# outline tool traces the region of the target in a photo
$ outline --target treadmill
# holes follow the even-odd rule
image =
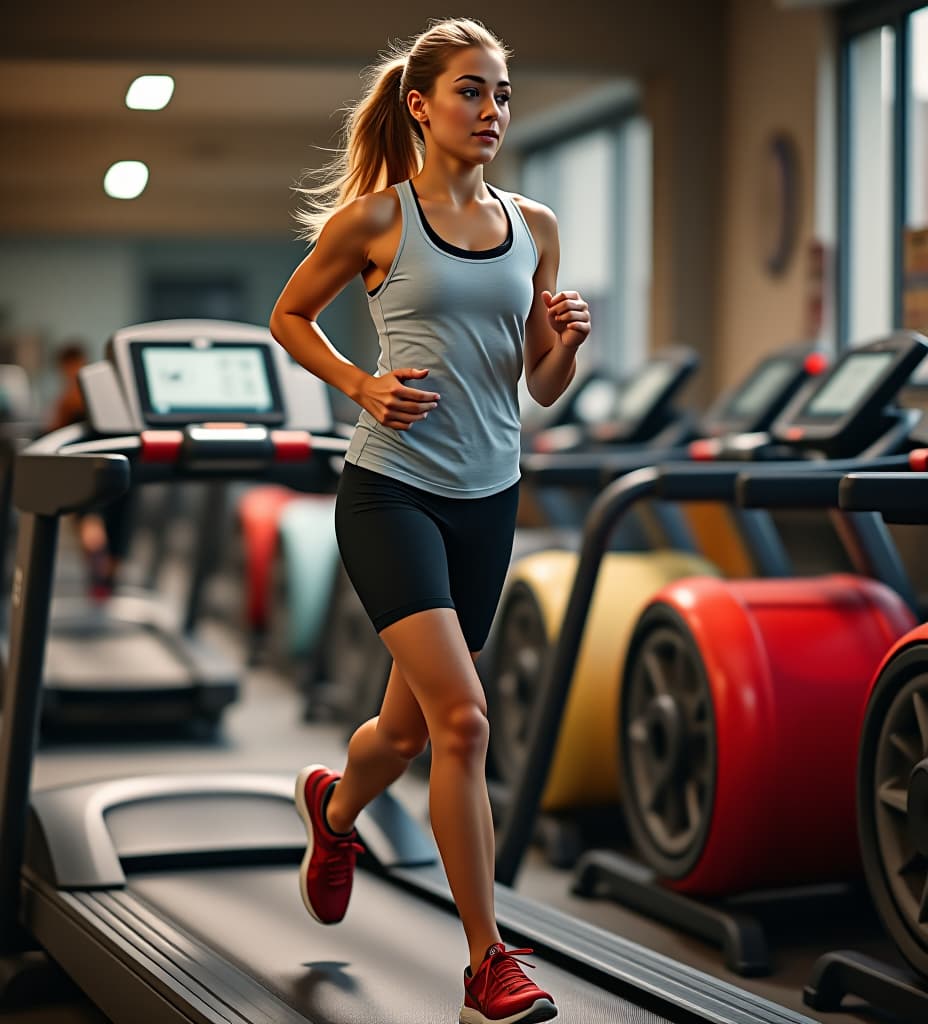
[[[764,483],[764,457],[772,480],[787,472],[831,475],[869,470],[883,472],[906,467],[922,412],[899,407],[895,398],[928,353],[928,340],[916,332],[902,331],[845,352],[833,368],[800,391],[773,424],[766,445],[747,447],[761,464],[751,470],[754,489]],[[497,841],[496,881],[512,885],[523,862],[555,749],[597,577],[612,530],[638,501],[653,498],[676,502],[708,501],[737,502],[739,476],[748,467],[740,460],[696,464],[670,462],[629,471],[618,460],[606,458],[600,472],[617,476],[598,496],[586,520],[578,564],[557,642],[547,664],[533,716],[531,732]],[[729,967],[746,974],[763,968],[766,954],[749,934],[746,942],[713,909],[664,888],[653,872],[611,850],[587,850],[577,865],[573,892],[589,896],[603,890],[627,906],[724,946]],[[868,575],[879,561],[881,579],[912,603],[911,585],[901,563],[888,557],[885,530],[876,519],[860,519],[844,532],[858,569]],[[792,497],[787,491],[776,507],[790,507]],[[699,812],[707,821],[712,808],[700,805]],[[685,731],[679,730],[674,743],[685,743]]]
[[[153,591],[121,588],[107,601],[98,604],[85,597],[55,597],[51,612],[52,628],[44,662],[42,724],[44,734],[70,734],[79,729],[202,724],[208,728],[216,727],[226,707],[237,699],[242,668],[236,659],[199,638],[194,631],[206,576],[213,563],[226,501],[223,486],[206,487],[198,513],[188,593],[180,614]],[[89,427],[75,427],[74,439],[111,434],[110,407],[97,399],[99,370],[93,365],[80,371],[88,409]],[[300,426],[325,433],[331,430],[328,401],[322,381],[300,381],[299,404]],[[134,328],[136,334],[164,339],[209,336],[219,321],[170,321]],[[255,326],[225,323],[219,327],[225,337],[270,342],[269,331]],[[308,376],[292,361],[281,372],[285,379]],[[129,408],[131,423],[138,425],[138,405]]]
[[[41,971],[44,950],[112,1021],[287,1024],[380,1021],[403,1024],[453,1019],[460,1003],[464,940],[433,844],[388,793],[371,804],[357,824],[367,852],[358,868],[352,905],[344,922],[329,929],[310,920],[298,896],[297,867],[305,849],[305,832],[293,806],[293,778],[265,775],[152,775],[29,792],[59,516],[110,499],[154,479],[298,479],[307,490],[325,478],[348,442],[296,430],[300,396],[285,378],[285,352],[268,339],[217,326],[184,339],[153,326],[120,331],[86,381],[100,436],[85,439],[62,431],[37,441],[17,458],[14,501],[22,516],[15,570],[10,660],[0,743],[0,928],[7,995],[27,985],[29,968]],[[567,1019],[597,1022],[756,1024],[812,1024],[807,1018],[499,887],[498,914],[506,941],[535,947],[540,980],[554,990]]]

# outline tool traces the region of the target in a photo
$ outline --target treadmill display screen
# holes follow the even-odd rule
[[[283,419],[283,408],[268,346],[204,341],[199,343],[139,342],[132,346],[143,408],[149,419],[162,422],[188,422],[199,419],[238,419],[259,423],[278,422]]]
[[[849,356],[800,412],[800,416],[827,417],[843,416],[858,404],[895,359],[895,352],[869,352]]]
[[[620,392],[617,404],[617,418],[622,421],[636,420],[644,416],[666,389],[674,370],[673,364],[663,362],[659,362],[650,365],[632,379],[624,390]]]
[[[794,361],[786,359],[774,359],[761,366],[748,379],[732,398],[726,410],[728,416],[743,418],[753,417],[776,397],[793,377],[796,369]]]

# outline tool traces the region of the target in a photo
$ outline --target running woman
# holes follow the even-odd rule
[[[483,170],[497,154],[510,122],[509,51],[495,35],[473,19],[437,21],[405,47],[396,48],[373,70],[365,94],[347,117],[345,143],[324,184],[305,190],[308,201],[299,218],[314,248],[292,275],[276,304],[269,324],[276,339],[304,368],[343,392],[362,407],[338,489],[335,528],[344,565],[393,661],[381,712],[353,733],[343,774],[315,764],[301,770],[296,783],[296,805],[307,827],[308,847],[300,872],[301,895],[310,914],[324,924],[336,923],[346,914],[359,842],[353,825],[362,808],[404,773],[411,760],[431,742],[430,821],[469,947],[460,1020],[464,1024],[540,1022],[557,1016],[554,999],[525,976],[518,958],[532,951],[505,949],[494,912],[494,833],[484,771],[489,729],[484,696],[474,664],[489,632],[510,559],[518,494],[520,434],[517,383],[524,369],[528,391],[544,407],[560,397],[576,372],[575,353],[591,332],[588,305],[576,291],[556,291],[559,250],[556,218],[545,206],[486,184]],[[321,330],[316,317],[359,274],[364,281],[381,348],[377,371],[370,375],[341,356]]]

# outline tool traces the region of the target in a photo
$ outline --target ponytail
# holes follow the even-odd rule
[[[470,19],[448,19],[433,22],[427,30],[405,47],[396,45],[364,73],[365,85],[360,101],[348,107],[340,145],[333,160],[321,169],[306,171],[296,190],[303,198],[303,206],[295,212],[300,236],[313,243],[331,215],[358,197],[383,189],[412,177],[421,169],[424,153],[424,139],[421,127],[408,110],[406,99],[412,89],[428,95],[454,51],[474,47],[496,50],[507,60],[510,54],[504,44],[481,23]]]
[[[315,242],[329,216],[356,198],[385,188],[414,176],[421,167],[422,153],[421,129],[408,112],[402,88],[406,57],[397,55],[389,57],[366,71],[367,85],[361,100],[348,109],[343,132],[344,143],[333,160],[318,172],[304,172],[304,183],[296,189],[305,197],[305,206],[296,212],[296,219],[301,227],[300,236]],[[305,181],[312,177],[320,179],[319,184],[306,186]]]

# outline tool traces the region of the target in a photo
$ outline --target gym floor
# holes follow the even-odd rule
[[[302,722],[300,697],[289,679],[264,667],[247,671],[240,701],[228,710],[219,737],[207,743],[194,740],[136,739],[130,744],[111,742],[44,744],[37,759],[34,782],[36,788],[116,775],[169,771],[260,771],[293,773],[310,760],[341,766],[344,761],[344,728],[338,725]],[[801,990],[818,955],[834,948],[854,948],[896,961],[891,945],[883,939],[866,904],[854,906],[844,895],[825,893],[820,901],[797,900],[770,906],[750,906],[769,924],[775,970],[771,977],[746,981],[725,970],[718,950],[608,902],[582,900],[569,895],[570,873],[552,868],[534,851],[519,876],[518,890],[737,985],[746,985],[768,998],[831,1024],[858,1024],[884,1019],[863,1008],[851,1007],[845,1012],[817,1016],[801,1003]],[[0,1014],[0,1021],[29,1024],[100,1024],[106,1019],[79,997],[68,1003]],[[425,821],[428,791],[423,775],[412,771],[395,786],[395,793]],[[242,637],[226,626],[211,622],[203,625],[203,635],[233,654],[242,648]],[[300,898],[294,881],[294,899]],[[465,952],[462,934],[462,965]],[[307,917],[307,927],[316,927]]]

